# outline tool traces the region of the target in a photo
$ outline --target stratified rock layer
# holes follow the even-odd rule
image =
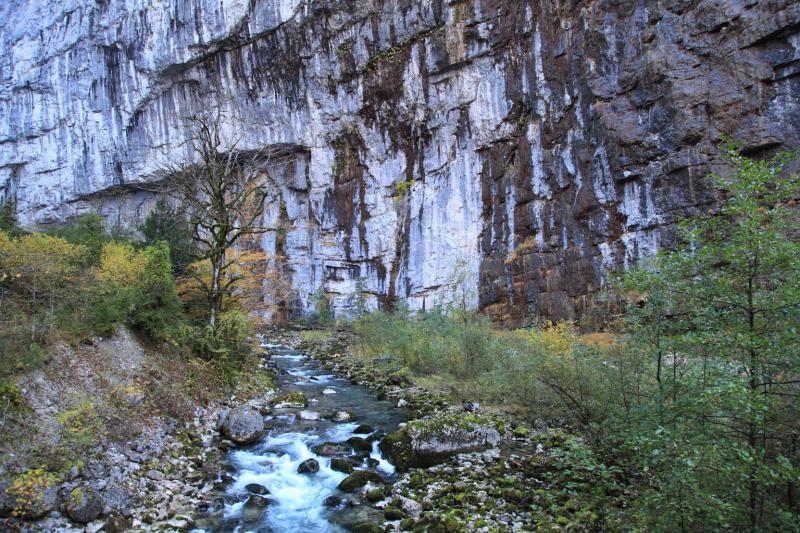
[[[675,219],[714,205],[702,178],[717,167],[720,132],[745,140],[752,154],[800,144],[800,5],[791,0],[597,0],[315,0],[54,0],[49,3],[7,0],[0,9],[0,195],[16,198],[21,221],[28,224],[58,221],[97,208],[113,223],[134,226],[153,204],[153,194],[136,190],[134,184],[157,180],[161,165],[187,157],[181,116],[224,103],[228,130],[242,136],[242,148],[280,147],[283,153],[264,171],[274,186],[267,205],[267,222],[287,229],[266,235],[260,244],[275,257],[269,267],[292,285],[275,283],[268,290],[276,316],[308,312],[321,286],[338,312],[354,305],[357,287],[365,291],[370,307],[404,300],[414,310],[459,299],[511,324],[532,315],[571,319],[597,306],[592,298],[609,273],[673,241]]]

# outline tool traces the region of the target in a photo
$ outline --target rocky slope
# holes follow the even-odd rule
[[[501,321],[517,322],[534,313],[555,319],[585,314],[607,274],[671,242],[675,218],[713,205],[702,178],[718,167],[717,144],[721,132],[745,140],[751,154],[800,144],[800,5],[790,0],[586,0],[162,0],[59,0],[48,3],[8,0],[0,12],[0,196],[15,199],[24,224],[54,222],[96,208],[112,222],[131,225],[143,217],[154,200],[134,184],[158,179],[161,164],[186,158],[182,115],[220,105],[228,112],[226,127],[242,136],[243,148],[280,147],[283,155],[270,163],[263,176],[274,184],[267,209],[268,222],[284,224],[288,231],[264,236],[263,247],[277,257],[271,265],[292,280],[288,313],[307,312],[320,286],[340,310],[352,305],[357,284],[370,295],[370,306],[403,300],[416,309],[447,302],[463,289],[468,305],[481,307]]]
[[[218,428],[220,417],[244,401],[252,409],[266,408],[271,394],[271,374],[263,360],[236,389],[237,396],[222,396],[231,390],[214,383],[212,375],[176,354],[149,349],[122,327],[109,338],[95,338],[74,348],[57,342],[43,368],[19,374],[13,381],[13,387],[0,388],[0,531],[118,532],[125,531],[184,531],[189,529],[197,512],[215,504],[224,472],[220,460],[233,443],[220,438]],[[12,394],[16,401],[7,401]]]

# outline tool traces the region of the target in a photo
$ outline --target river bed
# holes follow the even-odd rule
[[[365,501],[358,505],[349,505],[353,495],[340,492],[336,487],[348,475],[331,469],[331,458],[313,453],[312,446],[325,442],[345,442],[349,437],[357,436],[373,440],[371,452],[353,452],[345,457],[358,469],[372,468],[388,480],[395,478],[395,468],[381,455],[377,445],[381,432],[392,432],[408,414],[387,401],[380,401],[366,388],[325,372],[318,363],[303,353],[283,346],[264,344],[271,354],[271,360],[275,367],[278,396],[294,391],[304,392],[309,401],[308,408],[278,408],[264,418],[269,431],[258,443],[230,451],[223,464],[230,472],[222,494],[223,506],[212,509],[198,520],[195,531],[230,532],[301,532],[312,533],[347,531],[352,525],[366,521],[381,522],[382,512]],[[309,458],[319,461],[319,471],[314,473],[297,473],[298,466]],[[246,488],[255,484],[265,487],[270,493],[259,498]],[[337,412],[347,412],[355,415],[352,421],[337,422],[332,419]],[[353,435],[355,430],[364,424],[375,430],[370,434]],[[341,497],[341,503],[331,506],[330,497]]]

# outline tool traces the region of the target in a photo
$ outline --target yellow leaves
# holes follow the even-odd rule
[[[247,311],[256,311],[264,308],[264,285],[269,273],[268,262],[269,257],[265,252],[254,250],[240,250],[228,249],[226,253],[226,260],[230,265],[226,270],[222,283],[226,284],[229,280],[235,280],[225,297],[224,308],[240,308]],[[176,286],[179,296],[186,301],[207,296],[211,287],[212,275],[211,263],[207,260],[201,260],[191,264],[187,269],[189,275],[178,280]]]
[[[69,280],[77,271],[87,252],[84,246],[71,244],[60,238],[41,233],[28,234],[15,239],[11,238],[6,233],[0,232],[0,271],[5,281],[14,280],[23,284],[33,292],[62,284]]]
[[[540,345],[549,353],[555,355],[566,356],[572,354],[578,341],[578,337],[577,332],[573,324],[568,322],[562,322],[555,324],[548,322],[541,328],[536,328],[528,330],[527,335],[528,339]]]
[[[54,475],[46,471],[42,466],[25,472],[14,479],[7,490],[14,500],[14,507],[11,514],[16,517],[25,517],[36,514],[43,502],[45,497],[45,491],[55,484],[57,480]]]
[[[111,242],[104,245],[101,253],[100,264],[95,274],[95,278],[102,283],[125,286],[138,285],[147,262],[147,258],[144,252],[135,250],[131,244]]]

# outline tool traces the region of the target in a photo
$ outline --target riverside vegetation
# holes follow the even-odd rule
[[[134,442],[130,456],[141,462],[143,447],[158,451],[168,439],[196,443],[197,436],[183,427],[174,439],[167,419],[190,422],[199,407],[232,395],[261,395],[272,386],[269,373],[260,368],[258,349],[249,339],[257,325],[237,299],[227,299],[214,327],[208,323],[204,298],[194,277],[204,275],[204,261],[198,258],[185,219],[166,202],[159,202],[140,228],[143,238],[137,239],[118,229],[106,231],[98,214],[85,214],[67,226],[31,232],[23,231],[7,213],[0,234],[0,442],[0,513],[28,519],[39,518],[52,508],[50,492],[58,483],[69,481],[98,460],[98,450],[116,449],[114,443]],[[64,512],[74,519],[67,497],[63,503]],[[98,500],[89,496],[84,504],[97,508]],[[157,466],[167,472],[170,464]]]
[[[430,408],[399,398],[415,417],[432,414],[450,401],[483,404],[487,414],[435,415],[428,421],[413,421],[383,441],[388,448],[396,441],[414,451],[412,439],[443,428],[482,434],[489,446],[501,437],[516,447],[501,459],[491,451],[428,468],[400,465],[406,471],[393,488],[374,489],[389,502],[384,515],[393,528],[418,531],[492,530],[512,527],[504,519],[543,531],[797,531],[800,527],[800,425],[800,360],[797,354],[797,330],[800,320],[800,240],[796,200],[800,194],[800,180],[783,172],[789,153],[764,160],[746,159],[730,141],[726,149],[733,171],[729,178],[710,177],[725,200],[719,209],[681,222],[676,250],[664,253],[612,280],[609,290],[622,309],[604,332],[586,332],[571,323],[540,324],[512,331],[498,330],[485,318],[463,306],[413,314],[399,306],[391,313],[358,311],[354,320],[337,326],[354,334],[354,358],[378,370],[362,380],[394,384],[400,395],[414,382],[431,392]],[[220,392],[246,380],[255,363],[247,340],[252,332],[240,294],[213,297],[219,313],[210,325],[206,306],[209,266],[192,260],[192,238],[181,215],[163,201],[143,227],[144,242],[104,229],[98,216],[85,215],[68,227],[49,232],[25,233],[4,217],[0,243],[0,296],[2,303],[0,390],[4,428],[21,427],[26,399],[13,378],[45,365],[54,343],[79,344],[125,324],[154,346],[168,346],[187,389],[211,380]],[[94,434],[109,420],[85,399],[64,407],[57,416],[65,436],[7,481],[18,502],[14,512],[25,517],[52,483],[82,461],[78,450],[92,447]],[[319,293],[317,326],[331,328],[336,322]],[[308,344],[324,344],[337,335],[320,329],[302,334]],[[343,363],[334,357],[332,367],[341,370]],[[138,391],[121,391],[121,397],[135,396]]]
[[[796,206],[800,180],[782,175],[789,153],[758,161],[741,156],[737,145],[729,142],[727,154],[734,171],[731,178],[710,177],[727,199],[718,211],[687,220],[680,225],[681,242],[674,252],[663,253],[613,281],[614,289],[625,310],[607,332],[583,334],[572,324],[548,324],[512,331],[498,331],[482,316],[457,308],[410,315],[407,311],[369,313],[354,323],[359,355],[407,373],[421,383],[458,399],[484,402],[501,411],[518,413],[543,426],[570,428],[586,445],[561,446],[561,453],[576,461],[593,456],[606,470],[602,483],[626,491],[623,499],[607,497],[592,525],[574,519],[580,508],[564,511],[557,526],[614,530],[659,531],[797,531],[800,527],[800,401],[800,358],[797,351],[800,320],[800,228]],[[563,478],[552,490],[578,495],[577,488]]]

